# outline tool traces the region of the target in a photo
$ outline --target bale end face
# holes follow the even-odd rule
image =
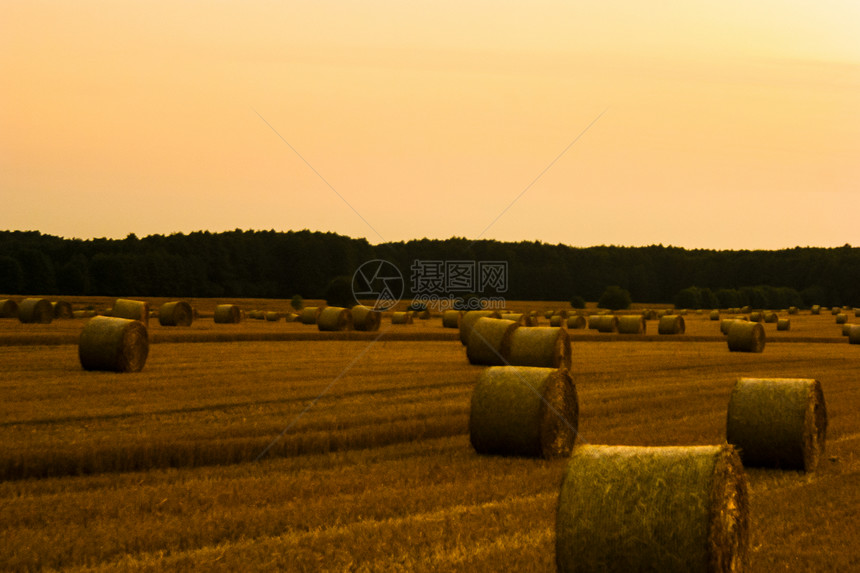
[[[214,316],[214,322],[220,324],[233,324],[240,323],[242,318],[242,313],[238,306],[233,304],[216,305]]]
[[[192,324],[194,317],[193,309],[189,303],[184,301],[174,301],[165,303],[159,307],[158,314],[158,319],[161,326],[189,326]]]
[[[137,372],[143,369],[148,355],[149,345],[146,326],[141,321],[112,317],[95,316],[86,323],[79,339],[79,359],[83,369],[91,371]]]
[[[727,336],[728,347],[731,352],[744,352],[759,353],[763,352],[765,345],[765,333],[764,328],[761,323],[757,322],[739,321],[734,321],[729,326]]]

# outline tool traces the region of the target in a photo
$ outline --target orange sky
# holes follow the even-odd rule
[[[564,243],[577,246],[670,244],[693,248],[771,248],[860,244],[854,225],[860,198],[860,1],[808,1],[526,2],[516,4],[484,1],[434,2],[6,2],[0,3],[0,115],[1,229],[35,230],[68,237],[117,237],[200,230],[259,229],[332,231],[377,242],[457,236]],[[601,118],[545,172],[548,165],[603,111]]]

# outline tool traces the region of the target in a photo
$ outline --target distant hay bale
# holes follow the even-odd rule
[[[575,386],[567,370],[516,366],[499,366],[485,369],[481,374],[472,394],[469,424],[470,442],[478,454],[552,458],[564,457],[570,453],[577,436],[579,408]]]
[[[843,313],[839,313],[835,315],[835,318],[836,324],[845,324],[847,321],[847,314]]]
[[[771,379],[739,378],[736,383],[729,402],[727,416],[727,441],[738,449],[744,466],[759,466],[810,471],[814,470],[825,450],[826,431],[828,421],[823,392],[820,383],[814,379]]]
[[[740,313],[743,314],[750,314],[751,312],[751,308],[749,305],[745,305],[740,308]]]
[[[554,317],[555,316],[559,316],[563,319],[565,319],[569,316],[569,312],[565,309],[560,309],[553,312]]]
[[[55,319],[64,319],[73,318],[73,310],[71,305],[68,301],[61,300],[51,302],[53,313]]]
[[[479,319],[484,317],[499,318],[501,314],[496,311],[482,310],[476,311],[468,311],[462,315],[459,328],[460,340],[463,345],[467,345],[473,324]]]
[[[514,322],[519,326],[525,326],[525,315],[521,313],[502,313],[500,317],[501,318],[506,320],[510,320]]]
[[[362,305],[357,305],[351,308],[353,323],[353,328],[358,331],[378,331],[381,323],[382,313],[370,307]]]
[[[509,365],[570,369],[571,363],[571,349],[570,338],[565,329],[549,327],[531,327],[529,328],[517,328],[512,332],[507,360]]]
[[[749,320],[753,322],[762,322],[763,320],[763,316],[761,312],[759,311],[755,311],[750,313]]]
[[[412,313],[408,311],[402,312],[393,312],[391,315],[391,324],[413,324],[413,317]]]
[[[860,317],[860,309],[856,309],[855,308],[854,313],[855,318]]]
[[[834,306],[831,310],[831,314],[835,316],[839,315],[841,313],[841,309],[838,307]]]
[[[749,548],[749,508],[747,480],[738,455],[731,446],[645,447],[582,445],[574,449],[567,464],[559,495],[556,520],[556,563],[558,572],[583,572],[592,571],[627,573],[632,571],[721,573],[746,570]]]
[[[242,316],[241,312],[238,306],[234,304],[222,304],[216,306],[214,314],[214,322],[220,324],[236,324],[241,322]]]
[[[10,299],[4,299],[0,301],[0,318],[13,318],[17,317],[18,313],[18,304],[14,300]]]
[[[605,315],[600,315],[597,320],[596,325],[596,330],[601,333],[614,333],[619,331],[619,317],[612,314],[607,314]]]
[[[442,324],[444,328],[459,328],[462,315],[462,311],[456,310],[447,310],[443,312],[442,319]]]
[[[81,333],[78,352],[81,365],[86,370],[121,372],[138,372],[144,367],[148,354],[149,346],[147,328],[141,321],[122,318],[95,316],[86,323]]]
[[[589,330],[598,330],[600,322],[605,315],[599,314],[601,315],[592,315],[588,316],[587,322],[587,326]]]
[[[111,317],[122,318],[141,321],[144,325],[148,325],[149,315],[149,306],[147,302],[127,299],[116,299],[113,305]]]
[[[312,307],[304,307],[301,311],[299,315],[299,320],[302,324],[311,325],[317,324],[316,323],[319,315],[322,309],[319,307],[310,306]]]
[[[685,322],[684,317],[676,314],[677,315],[666,315],[660,318],[658,325],[658,334],[662,335],[685,334]]]
[[[52,322],[54,316],[52,304],[45,299],[37,298],[25,298],[18,306],[18,318],[21,323],[35,323],[48,324]]]
[[[162,304],[159,308],[158,313],[158,319],[161,326],[190,326],[193,322],[193,310],[190,304],[185,301],[173,301]]]
[[[415,317],[421,320],[427,320],[431,318],[431,314],[429,310],[425,308],[425,309],[415,311],[414,314]]]
[[[519,327],[515,322],[498,318],[481,317],[474,323],[470,332],[467,348],[467,358],[471,364],[487,365],[491,366],[504,365],[506,358],[509,354],[512,334]]]
[[[264,316],[265,320],[269,322],[279,322],[281,318],[281,313],[276,311],[265,311]]]
[[[764,350],[765,344],[765,330],[761,323],[757,322],[743,321],[734,321],[729,327],[727,335],[728,347],[730,351],[760,353]]]
[[[727,335],[730,327],[733,322],[738,321],[747,322],[746,317],[733,317],[731,318],[722,319],[720,323],[720,330],[722,334]]]
[[[710,320],[712,321],[716,321],[720,320],[720,314],[719,310],[712,310],[709,315]]]
[[[254,320],[265,320],[265,312],[261,310],[256,309],[248,312],[247,317]]]
[[[549,319],[553,316],[554,312],[553,310],[548,310],[544,312],[544,318]]]
[[[773,312],[765,312],[763,316],[764,322],[770,324],[779,322],[778,321],[778,317],[777,313]]]
[[[784,319],[779,319],[777,323],[777,330],[780,331],[789,331],[790,329],[790,319],[786,318]]]
[[[550,327],[563,327],[566,323],[566,319],[559,315],[554,315],[550,317]]]
[[[842,325],[842,331],[841,331],[843,336],[848,336],[850,329],[853,325],[850,323],[845,323],[843,324]]]
[[[341,307],[327,306],[320,313],[317,320],[317,324],[319,331],[340,331],[351,330],[353,325],[352,320],[352,315],[349,309]]]
[[[80,310],[73,310],[73,318],[88,318],[92,317],[96,315],[96,311],[89,309],[84,309]]]
[[[617,318],[617,329],[620,334],[645,334],[647,326],[643,315],[624,315]]]
[[[790,306],[788,309],[788,313],[791,315],[795,315],[799,313],[799,311],[798,307],[794,306]]]
[[[528,313],[525,322],[525,326],[534,327],[539,326],[541,322],[541,318],[538,312],[533,310]]]
[[[821,306],[819,305],[813,305],[811,308],[811,314],[814,315],[819,315],[821,310]]]
[[[860,344],[860,324],[852,324],[849,329],[848,336],[848,340],[850,344]]]
[[[284,314],[284,318],[285,322],[295,322],[298,320],[299,316],[298,314],[290,312]]]
[[[567,329],[585,329],[587,325],[587,321],[585,317],[581,315],[570,315],[567,320]]]

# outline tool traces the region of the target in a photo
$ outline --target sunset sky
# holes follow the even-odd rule
[[[669,244],[691,248],[753,249],[860,244],[856,223],[860,205],[860,3],[856,0],[591,1],[277,2],[103,1],[50,2],[5,0],[0,6],[0,190],[0,228],[84,238],[232,229],[331,231],[376,242],[458,236],[509,241],[533,240],[577,246]]]

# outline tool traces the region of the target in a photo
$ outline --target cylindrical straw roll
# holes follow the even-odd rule
[[[811,314],[815,315],[819,315],[821,310],[821,306],[819,305],[813,305],[811,308]]]
[[[321,331],[343,331],[352,329],[352,315],[349,309],[340,307],[328,306],[321,311],[317,320],[318,329]]]
[[[755,311],[750,313],[749,320],[752,322],[762,322],[763,320],[763,313],[759,311]]]
[[[353,326],[356,331],[377,331],[381,323],[382,313],[369,307],[362,305],[355,305],[351,310],[353,321]]]
[[[443,312],[442,323],[444,328],[459,328],[462,315],[462,311],[456,310],[447,310]]]
[[[148,325],[149,315],[149,306],[147,302],[127,299],[116,299],[113,306],[111,316],[118,318],[122,318],[141,321],[144,325]]]
[[[73,311],[73,318],[88,318],[92,317],[96,315],[96,311],[89,309],[80,309]]]
[[[786,318],[784,319],[779,319],[777,322],[777,330],[780,331],[786,331],[790,330],[790,319]]]
[[[37,298],[25,298],[18,306],[18,318],[21,323],[35,323],[48,324],[52,322],[54,316],[52,304],[45,299]]]
[[[712,310],[709,315],[709,319],[712,321],[716,321],[720,320],[720,314],[719,310]]]
[[[768,312],[763,313],[763,321],[769,324],[778,323],[778,314],[769,310]]]
[[[214,314],[214,322],[221,324],[235,324],[241,322],[242,314],[238,306],[234,304],[222,304],[216,306]]]
[[[646,447],[582,445],[573,449],[560,490],[556,526],[556,562],[558,572],[616,572],[649,571],[665,573],[711,572],[722,573],[744,570],[748,560],[749,540],[749,511],[747,482],[739,457],[731,446]]]
[[[727,417],[727,441],[739,450],[744,465],[773,467],[788,469],[814,470],[825,450],[827,415],[823,392],[820,383],[814,379],[769,379],[739,378],[733,390],[729,403]]]
[[[647,326],[643,315],[624,315],[617,318],[617,326],[619,334],[645,334]]]
[[[587,319],[581,315],[576,314],[568,317],[566,323],[568,329],[585,329],[587,326]]]
[[[566,318],[559,315],[555,314],[550,317],[550,327],[563,327],[566,323]]]
[[[500,319],[501,318],[506,320],[510,320],[514,322],[519,326],[525,326],[525,315],[521,313],[501,313]]]
[[[277,311],[266,311],[263,315],[265,320],[269,322],[279,322],[281,318],[281,313]]]
[[[850,344],[860,344],[860,324],[852,324],[849,329],[848,336],[848,340]]]
[[[683,334],[685,333],[685,321],[683,316],[677,315],[666,315],[661,317],[658,326],[658,333],[662,335]]]
[[[567,370],[561,369],[509,366],[486,368],[480,376],[472,395],[469,425],[470,441],[479,454],[552,458],[563,457],[570,453],[577,436],[579,410],[576,389]]]
[[[570,369],[571,363],[571,349],[570,338],[565,329],[549,327],[531,327],[527,328],[518,328],[511,334],[509,353],[506,358],[510,365]]]
[[[604,315],[590,315],[587,320],[587,325],[589,330],[598,330],[601,321]]]
[[[548,310],[544,312],[544,318],[549,319],[553,316],[554,312],[553,310]]]
[[[193,321],[193,310],[190,304],[185,301],[175,301],[165,303],[159,307],[158,316],[160,325],[165,326],[190,326]]]
[[[510,352],[511,336],[518,326],[514,321],[485,317],[481,317],[473,324],[467,346],[467,358],[471,364],[487,365],[491,366],[504,365]]]
[[[296,313],[288,312],[284,314],[284,318],[285,322],[295,322],[299,319],[299,315]]]
[[[4,299],[0,301],[0,318],[13,318],[17,317],[18,311],[18,304],[14,300],[10,299]]]
[[[316,324],[319,315],[322,309],[319,307],[315,307],[304,307],[299,314],[299,321],[303,324],[310,324],[308,325]]]
[[[61,300],[57,301],[51,302],[54,318],[60,319],[73,318],[73,310],[71,304],[66,301]]]
[[[741,321],[734,321],[729,327],[727,335],[728,347],[730,351],[736,351],[758,353],[763,352],[765,345],[765,330],[761,323],[757,322]]]
[[[619,331],[619,317],[611,314],[601,315],[597,323],[597,331],[601,333],[614,333]]]
[[[144,367],[148,354],[149,346],[147,329],[141,321],[112,317],[96,316],[88,321],[82,331],[79,341],[79,357],[82,367],[86,370],[93,370],[119,372],[138,372]]]
[[[722,334],[727,335],[730,327],[733,322],[738,321],[747,322],[746,317],[734,317],[732,318],[722,319],[720,323],[720,330]]]
[[[402,312],[393,312],[391,315],[391,324],[413,324],[413,316],[412,312],[408,311]]]
[[[482,310],[477,311],[468,311],[461,317],[460,324],[460,340],[463,345],[467,345],[473,324],[479,319],[484,317],[499,318],[501,314],[496,311]]]
[[[836,324],[845,324],[847,321],[847,314],[843,313],[840,313],[835,315]]]

